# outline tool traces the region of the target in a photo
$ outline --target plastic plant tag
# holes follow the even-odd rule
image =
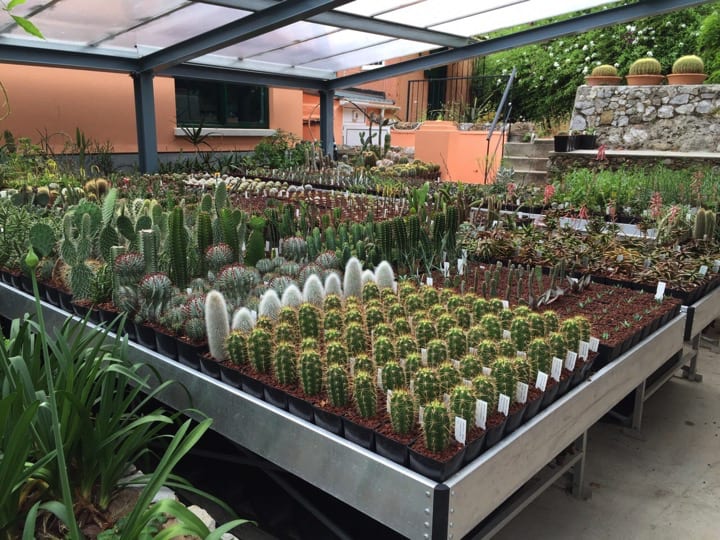
[[[450,263],[448,262],[444,262],[443,265],[443,274],[445,278],[449,277],[450,271]]]
[[[713,271],[717,273],[718,272],[720,271],[720,260],[714,260],[713,263]]]
[[[377,370],[377,384],[380,389],[383,389],[382,373],[382,369],[380,366]]]
[[[510,340],[511,338],[511,334],[509,330],[504,329],[502,332],[502,339],[505,339]]]
[[[707,274],[708,270],[708,266],[706,265],[701,265],[700,270],[699,268],[699,273],[701,276],[705,276]]]
[[[464,273],[464,261],[462,258],[458,258],[457,261],[457,269],[458,275],[461,275],[461,277]]]
[[[567,354],[565,361],[565,368],[569,370],[569,371],[573,371],[575,369],[575,365],[579,354],[573,351],[568,351]]]
[[[350,374],[352,376],[354,376],[354,370],[356,359],[355,357],[351,357],[348,359]]]
[[[462,383],[465,387],[472,388],[473,388],[473,384],[472,380],[468,379],[462,379]]]
[[[504,309],[508,309],[510,308],[509,301],[507,300],[501,300],[503,308]]]
[[[386,400],[386,408],[389,415],[391,412],[391,399],[393,394],[392,390],[387,389]]]
[[[581,340],[579,343],[578,356],[579,357],[583,359],[587,358],[587,357],[589,353],[589,343]]]
[[[460,361],[456,360],[451,360],[451,363],[455,369],[459,370],[461,366]]]
[[[266,241],[265,244],[265,252],[271,251],[270,250],[270,245],[269,241]]]
[[[528,395],[529,388],[528,383],[518,382],[516,392],[516,401],[520,403],[526,403]]]
[[[622,254],[618,254],[616,258],[616,260],[618,263],[623,261],[624,260],[624,256]]]
[[[433,286],[433,278],[431,277],[427,277],[426,280],[426,284],[429,286]]]
[[[424,413],[424,408],[423,406],[419,406],[418,409],[418,420],[419,424],[423,425]]]
[[[524,351],[516,351],[516,357],[523,359],[527,359],[527,353]]]
[[[411,379],[409,386],[411,395],[412,393],[413,395],[415,391],[414,384],[414,379]]]
[[[469,354],[474,355],[478,354],[477,353],[477,349],[474,347],[469,347]]]
[[[428,358],[427,348],[421,348],[420,353],[421,351],[421,362],[423,366],[427,366]]]
[[[506,395],[501,393],[498,400],[498,411],[507,416],[509,413],[510,401],[510,397]]]
[[[467,422],[464,418],[456,416],[455,419],[454,433],[455,439],[459,442],[464,445],[466,441],[467,426]]]
[[[655,300],[660,301],[663,299],[664,294],[666,286],[666,283],[662,281],[658,281],[657,289],[655,295]]]
[[[392,287],[393,293],[397,293],[398,287],[398,283],[397,281],[393,281]]]
[[[480,369],[482,369],[482,374],[485,376],[491,376],[492,373],[491,368],[484,366]]]
[[[448,407],[450,403],[450,396],[448,393],[444,393],[443,396],[443,402],[446,407]]]
[[[598,338],[594,337],[590,337],[589,342],[589,350],[593,352],[597,352],[598,351],[600,342]]]
[[[476,408],[475,412],[476,422],[476,426],[482,429],[486,429],[487,412],[488,404],[484,400],[476,399]]]
[[[552,363],[551,372],[551,376],[554,380],[559,381],[563,366],[563,359],[556,357],[554,357]]]
[[[544,392],[546,388],[548,380],[548,376],[546,373],[542,372],[538,372],[538,373],[535,386],[539,389]]]

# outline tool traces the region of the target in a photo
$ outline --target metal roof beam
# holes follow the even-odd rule
[[[158,76],[189,78],[236,83],[313,90],[321,90],[324,86],[324,81],[315,79],[274,74],[245,71],[229,68],[228,69],[189,64],[182,64],[158,73]]]
[[[453,63],[475,57],[479,57],[514,48],[550,40],[561,36],[580,33],[593,29],[696,6],[706,3],[712,0],[641,0],[636,3],[593,13],[537,27],[455,49],[441,52],[364,72],[329,80],[325,88],[335,90],[364,84],[401,75],[415,71],[428,69]]]
[[[73,50],[63,48],[53,47],[46,43],[28,45],[21,42],[0,37],[0,62],[15,64],[19,64],[78,69],[112,72],[130,73],[138,70],[138,60],[133,58],[103,55],[86,52],[80,48]]]
[[[310,22],[334,27],[387,36],[394,38],[429,43],[445,47],[455,48],[467,45],[471,40],[463,36],[376,19],[342,12],[333,11],[319,14],[306,19]],[[254,11],[266,8],[275,4],[274,0],[193,0],[203,3],[239,9]]]
[[[271,7],[254,13],[243,18],[151,54],[141,59],[141,71],[160,71],[198,57],[291,24],[295,22],[347,3],[353,0],[305,0],[301,2],[288,2],[274,3]]]

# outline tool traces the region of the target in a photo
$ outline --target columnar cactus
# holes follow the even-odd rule
[[[493,309],[489,301],[483,298],[479,298],[474,301],[473,306],[474,317],[477,322],[485,315],[493,313]]]
[[[368,355],[363,353],[364,354],[359,354],[355,357],[354,370],[356,372],[361,371],[365,371],[369,373],[376,373],[376,365],[372,359]]]
[[[393,391],[390,401],[390,418],[393,432],[399,435],[406,435],[411,434],[415,426],[415,405],[413,396],[407,391],[402,389],[398,389]]]
[[[282,294],[281,301],[282,306],[289,306],[296,307],[300,306],[303,302],[303,298],[302,293],[294,282],[286,287]]]
[[[364,318],[362,313],[359,307],[348,305],[345,312],[345,316],[344,321],[346,325],[352,322],[356,322],[360,324],[364,324]]]
[[[496,341],[502,340],[502,331],[503,329],[501,320],[497,315],[491,314],[485,314],[480,320],[480,325],[484,331],[485,338]]]
[[[432,321],[428,319],[420,319],[415,325],[415,336],[420,347],[422,348],[426,347],[429,341],[437,337],[436,329]]]
[[[322,282],[317,274],[312,274],[305,279],[303,289],[303,300],[317,307],[322,307],[324,302],[325,292]]]
[[[482,372],[482,364],[478,356],[467,354],[460,359],[460,373],[463,379],[471,380],[476,376]]]
[[[325,352],[326,362],[328,365],[333,364],[339,364],[346,365],[348,360],[348,353],[344,344],[338,341],[326,341]]]
[[[139,232],[139,247],[145,262],[145,273],[148,274],[154,273],[158,271],[158,233],[152,229],[144,229]]]
[[[344,317],[342,313],[339,309],[328,309],[330,310],[325,310],[325,314],[324,318],[323,325],[325,331],[332,329],[343,331],[344,327]]]
[[[464,385],[458,385],[451,389],[450,394],[449,406],[451,413],[455,416],[465,419],[467,423],[468,429],[475,425],[475,419],[476,399],[474,390]]]
[[[453,387],[461,383],[461,375],[451,362],[444,362],[437,367],[437,371],[440,387],[440,393],[443,394],[449,393]]]
[[[413,382],[414,392],[419,404],[423,405],[433,400],[441,398],[440,380],[438,374],[434,369],[426,367],[422,367],[417,370]]]
[[[564,359],[568,350],[565,337],[562,333],[558,332],[552,332],[547,336],[547,341],[550,348],[550,363],[553,356]],[[548,373],[550,371],[540,370]]]
[[[277,319],[278,324],[285,323],[293,328],[297,328],[299,324],[298,319],[298,314],[296,309],[289,306],[285,306],[280,309]]]
[[[566,348],[571,351],[577,351],[579,347],[579,342],[581,339],[581,329],[579,321],[573,317],[572,319],[568,319],[562,322],[560,329],[560,333],[564,336]],[[564,359],[564,355],[560,357]]]
[[[355,322],[350,322],[347,326],[345,332],[345,339],[349,354],[352,355],[357,355],[361,353],[365,353],[367,350],[367,334],[362,324]]]
[[[271,320],[276,320],[282,307],[280,300],[277,294],[273,289],[269,289],[262,295],[258,308],[258,313],[259,317],[264,317]]]
[[[321,325],[319,309],[312,304],[308,303],[303,303],[298,310],[298,320],[301,338],[308,337],[319,338]]]
[[[183,206],[176,206],[170,215],[169,224],[169,229],[167,241],[168,245],[170,275],[175,285],[182,289],[186,287],[189,280],[189,276],[187,264],[188,260],[188,234],[184,222]]]
[[[282,342],[297,343],[301,339],[299,335],[297,324],[293,324],[285,322],[280,322],[276,324],[275,323],[273,331],[274,337],[276,343]]]
[[[232,318],[231,325],[231,330],[238,330],[249,333],[255,325],[255,320],[250,310],[245,307],[243,307],[236,311]]]
[[[527,317],[527,320],[530,325],[531,335],[533,338],[542,337],[545,335],[545,319],[543,315],[535,312],[531,312]]]
[[[234,365],[246,365],[249,360],[247,341],[247,334],[242,331],[232,331],[227,337],[225,341],[226,356]]]
[[[360,298],[362,294],[362,264],[357,258],[353,257],[346,264],[343,280],[343,290],[345,297],[355,297]]]
[[[426,308],[430,308],[435,305],[439,303],[439,296],[438,291],[434,288],[429,286],[425,286],[421,288],[421,292],[422,298]]]
[[[405,372],[398,362],[394,361],[388,361],[382,368],[382,386],[384,390],[395,390],[406,386],[405,377]]]
[[[430,340],[427,344],[427,361],[429,366],[434,367],[438,366],[448,359],[448,347],[444,339],[435,338]]]
[[[385,322],[385,317],[383,312],[381,308],[377,307],[368,307],[365,312],[365,318],[367,327],[370,332],[379,324]]]
[[[273,353],[272,346],[272,336],[270,332],[260,327],[256,327],[251,332],[248,338],[248,350],[251,364],[257,373],[269,373],[272,366],[272,357]]]
[[[417,353],[419,351],[417,343],[415,339],[411,335],[405,334],[399,336],[396,341],[396,352],[398,357],[402,359],[407,359],[408,356],[413,353]]]
[[[281,384],[286,385],[290,385],[295,383],[297,379],[297,353],[295,347],[292,343],[282,342],[276,346],[273,356],[273,370],[276,380]]]
[[[333,294],[327,293],[323,303],[323,309],[326,313],[332,310],[337,310],[342,312],[343,307],[343,303],[341,297],[337,294]]]
[[[323,388],[323,368],[320,354],[315,350],[303,350],[300,354],[298,361],[298,370],[302,391],[307,396],[314,396],[320,394]]]
[[[467,338],[463,330],[457,326],[449,330],[446,335],[448,352],[449,357],[452,359],[458,360],[466,354],[468,350]]]
[[[551,366],[553,355],[550,346],[545,338],[535,338],[529,343],[527,350],[527,357],[533,368],[533,373],[530,380],[533,384],[538,371],[542,371],[548,374]]]
[[[226,360],[224,343],[229,333],[228,309],[224,298],[222,294],[213,290],[208,293],[205,303],[205,313],[206,329],[209,351],[214,358],[220,361]]]
[[[412,378],[417,371],[422,367],[422,359],[420,354],[416,352],[410,352],[405,359],[405,370],[408,378]]]
[[[477,354],[483,366],[490,367],[492,366],[499,354],[498,347],[498,342],[487,339],[483,339],[477,346]]]
[[[393,328],[389,324],[382,322],[375,324],[373,331],[373,335],[377,337],[381,336],[385,336],[389,338],[393,338],[396,334]]]
[[[549,333],[558,331],[559,327],[559,319],[555,311],[550,310],[546,310],[542,315],[544,320],[545,330],[545,335],[548,335]]]
[[[140,308],[140,315],[142,319],[155,323],[159,322],[161,315],[167,307],[171,299],[172,291],[172,283],[166,274],[162,273],[155,273],[144,276],[139,283],[137,291]]]
[[[373,356],[377,365],[382,366],[386,364],[387,362],[396,358],[395,347],[393,341],[389,338],[385,336],[376,336],[373,343]]]
[[[388,289],[392,290],[393,284],[395,280],[395,275],[392,266],[386,261],[381,261],[379,265],[375,268],[375,277],[377,285],[380,289]]]
[[[491,376],[480,374],[475,377],[472,381],[473,386],[477,399],[485,401],[488,405],[488,416],[496,410],[498,402],[499,396],[497,385],[494,378]]]
[[[349,402],[349,378],[344,364],[333,363],[328,365],[326,376],[326,383],[328,399],[331,405],[335,407],[346,407]]]
[[[572,318],[576,321],[580,328],[580,339],[587,342],[591,336],[591,324],[589,320],[583,316],[579,315]]]
[[[404,300],[405,309],[406,309],[408,313],[413,314],[425,310],[425,306],[422,298],[420,294],[414,292],[407,295]]]
[[[357,410],[361,417],[366,418],[371,418],[377,415],[377,392],[374,379],[371,373],[364,371],[356,371],[353,381],[353,396]]]
[[[512,322],[510,329],[511,335],[511,339],[516,350],[521,351],[525,351],[532,337],[532,332],[530,324],[527,318],[523,317],[515,317]]]
[[[499,357],[493,365],[492,371],[492,375],[495,379],[499,393],[507,395],[514,401],[518,379],[518,375],[512,358],[504,357]]]
[[[449,415],[447,410],[442,402],[436,400],[426,404],[424,408],[423,421],[423,432],[426,448],[432,452],[440,453],[447,449],[450,442],[451,424]]]
[[[309,338],[303,338],[300,343],[300,351],[315,351],[319,350],[319,346],[317,338],[307,337]]]

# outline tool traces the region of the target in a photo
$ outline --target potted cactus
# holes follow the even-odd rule
[[[671,73],[667,75],[668,83],[676,85],[702,84],[707,76],[704,72],[704,65],[703,61],[700,57],[693,55],[685,55],[677,59],[673,64]]]
[[[376,449],[378,454],[402,465],[408,465],[408,448],[418,436],[417,409],[415,398],[411,392],[404,388],[399,388],[388,393],[387,407],[390,420],[379,427],[375,435]]]
[[[585,81],[589,86],[618,85],[622,79],[618,74],[617,70],[614,65],[604,64],[595,67],[592,69],[591,74],[585,77]]]
[[[636,60],[632,63],[626,76],[627,84],[632,86],[647,85],[658,85],[662,83],[665,77],[661,74],[662,68],[660,62],[656,59],[652,57],[647,57]]]

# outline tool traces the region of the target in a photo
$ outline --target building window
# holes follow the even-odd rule
[[[268,119],[268,94],[267,87],[188,79],[175,78],[176,110],[178,126],[191,126],[241,128],[267,128],[269,124]]]

